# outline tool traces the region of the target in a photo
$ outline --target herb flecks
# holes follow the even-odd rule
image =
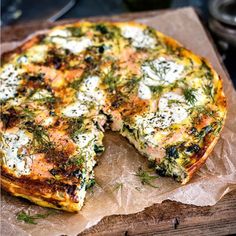
[[[156,175],[151,175],[150,172],[146,171],[144,171],[140,166],[138,170],[135,175],[135,176],[139,177],[141,182],[143,185],[147,185],[154,188],[160,188],[151,182],[159,177]]]
[[[37,125],[32,122],[29,121],[25,123],[25,127],[31,134],[32,132],[33,137],[32,144],[38,151],[46,151],[53,148],[53,144],[50,139],[48,134],[43,126]]]
[[[192,105],[194,105],[197,100],[196,97],[197,96],[193,93],[195,93],[195,89],[191,88],[187,88],[185,89],[184,89],[183,93],[185,98],[189,104],[190,103]]]
[[[214,89],[212,84],[208,84],[204,86],[203,89],[205,94],[210,97],[213,102],[214,100]]]
[[[94,186],[96,183],[94,179],[90,179],[87,183],[86,186],[86,190],[87,190]]]
[[[36,214],[32,215],[29,213],[24,212],[26,211],[21,211],[17,213],[17,220],[22,221],[28,224],[36,224],[38,223],[34,220],[40,219],[44,219],[50,215],[53,214],[53,211],[48,211],[47,213],[43,214]]]

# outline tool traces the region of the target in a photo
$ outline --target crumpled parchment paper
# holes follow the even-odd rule
[[[153,188],[149,186],[141,184],[140,180],[135,174],[140,166],[145,170],[147,168],[147,160],[139,154],[127,141],[118,134],[111,132],[106,132],[104,141],[106,149],[105,153],[101,156],[97,167],[95,168],[96,184],[93,188],[89,190],[86,197],[85,204],[80,213],[76,214],[61,212],[57,212],[44,219],[37,220],[37,225],[32,225],[23,223],[16,220],[16,214],[22,210],[28,211],[33,214],[38,213],[44,213],[48,210],[11,196],[2,192],[2,202],[1,206],[2,222],[2,231],[3,235],[44,235],[75,235],[98,222],[105,216],[115,214],[129,214],[141,211],[145,208],[155,203],[160,203],[164,200],[168,199],[200,206],[213,205],[218,201],[228,192],[236,188],[236,92],[226,72],[224,71],[208,38],[194,11],[190,7],[169,12],[150,18],[137,20],[151,26],[181,42],[184,46],[198,54],[207,58],[213,65],[224,81],[224,89],[228,102],[228,113],[226,123],[220,138],[213,151],[206,163],[187,185],[182,186],[171,179],[160,177],[152,182],[159,188]],[[13,43],[11,47],[17,45]]]

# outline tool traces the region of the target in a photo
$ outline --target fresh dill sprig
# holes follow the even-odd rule
[[[214,89],[212,84],[208,84],[204,86],[203,89],[206,95],[210,97],[212,100],[213,102],[214,100]]]
[[[43,214],[39,214],[29,215],[31,214],[24,212],[26,211],[21,211],[17,213],[17,220],[22,221],[29,224],[36,224],[38,223],[34,220],[40,219],[44,219],[55,212],[52,211],[48,211],[47,213]]]
[[[194,105],[197,100],[195,94],[194,95],[195,89],[191,88],[187,88],[185,89],[184,89],[183,93],[185,98],[187,101],[188,102],[192,105]]]
[[[32,143],[34,147],[42,151],[48,150],[53,148],[53,144],[50,139],[48,134],[43,126],[37,125],[32,122],[27,122],[25,123],[25,127],[31,134],[32,132],[33,138]]]
[[[148,173],[150,172],[144,171],[140,166],[139,168],[135,175],[136,176],[140,178],[141,182],[143,185],[147,185],[152,187],[155,188],[159,188],[159,187],[153,184],[152,185],[152,180],[156,179],[159,177],[156,175],[152,175]]]
[[[153,94],[154,93],[160,94],[164,89],[165,88],[161,85],[157,85],[159,86],[151,86],[149,87]]]
[[[165,81],[165,77],[166,75],[170,70],[170,66],[166,61],[162,61],[158,63],[159,67],[158,70],[152,61],[151,63],[150,61],[149,65],[151,69],[160,79]]]

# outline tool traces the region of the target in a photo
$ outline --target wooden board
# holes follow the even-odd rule
[[[112,216],[106,217],[95,226],[83,232],[79,235],[221,235],[236,234],[236,191],[233,191],[225,196],[225,197],[214,206],[210,207],[198,207],[196,206],[183,204],[171,201],[166,201],[161,204],[156,204],[137,214]],[[32,22],[22,25],[9,26],[2,29],[2,42],[9,42],[22,40],[31,33],[38,30],[48,28],[57,24],[73,22],[73,18],[68,20],[60,21],[56,23],[40,22],[41,21]],[[155,16],[164,12],[162,11],[153,11],[149,12],[126,14],[110,17],[102,17],[90,18],[90,20],[115,20],[119,19],[126,20],[133,20],[139,18]]]

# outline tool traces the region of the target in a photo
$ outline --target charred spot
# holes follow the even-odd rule
[[[25,125],[31,127],[35,126],[33,125],[35,124],[31,121],[27,121],[26,123],[25,121]]]
[[[47,34],[41,34],[37,36],[39,40],[39,42],[41,42],[45,39],[46,35]]]
[[[156,171],[156,172],[158,175],[163,177],[166,176],[166,171],[165,170],[161,168],[157,168]]]
[[[22,86],[22,88],[21,86],[18,90],[18,93],[23,95],[26,94],[27,90],[26,88]]]
[[[124,124],[124,126],[123,127],[131,133],[133,133],[134,129],[133,129],[128,125]]]
[[[156,166],[156,162],[154,161],[149,161],[148,163],[148,167],[151,168],[155,168]]]
[[[188,146],[186,150],[188,152],[193,153],[197,153],[201,150],[200,149],[199,145],[195,144],[191,144],[193,145]]]
[[[59,57],[56,56],[52,58],[52,63],[55,69],[60,69],[62,65],[62,59]]]
[[[78,179],[83,177],[82,171],[79,169],[76,170],[71,173],[72,176],[78,178]]]
[[[196,128],[194,127],[192,127],[189,132],[191,135],[196,135],[198,132]]]
[[[105,49],[106,49],[105,46],[106,45],[102,45],[98,47],[98,51],[100,54],[104,53]]]
[[[40,81],[40,82],[44,81],[44,75],[43,74],[39,74],[37,75],[26,75],[25,78],[27,81],[32,81],[33,82]]]
[[[93,61],[93,57],[89,56],[86,56],[84,60],[86,63],[92,63]]]
[[[174,146],[170,146],[166,148],[166,156],[170,158],[175,158],[175,159],[179,157],[179,155],[178,151],[177,146],[173,145]]]
[[[51,110],[49,112],[50,117],[51,116],[55,116],[56,115],[55,111]]]
[[[66,185],[66,190],[69,195],[74,196],[75,194],[75,193],[77,186],[75,185]]]
[[[104,147],[99,145],[94,144],[96,145],[94,145],[94,150],[96,154],[100,154],[104,151]]]
[[[60,170],[54,168],[48,171],[54,176],[59,175],[60,171]]]
[[[209,126],[205,126],[199,133],[198,136],[200,139],[203,138],[213,130],[212,126],[211,125],[207,125]]]
[[[54,125],[55,126],[59,126],[60,124],[60,122],[61,121],[57,120]]]
[[[3,123],[5,129],[7,129],[13,127],[19,119],[18,113],[16,112],[14,108],[11,108],[7,110],[6,113],[1,114],[1,119]]]
[[[96,184],[96,183],[94,179],[90,179],[87,184],[86,186],[86,190],[87,190]]]

